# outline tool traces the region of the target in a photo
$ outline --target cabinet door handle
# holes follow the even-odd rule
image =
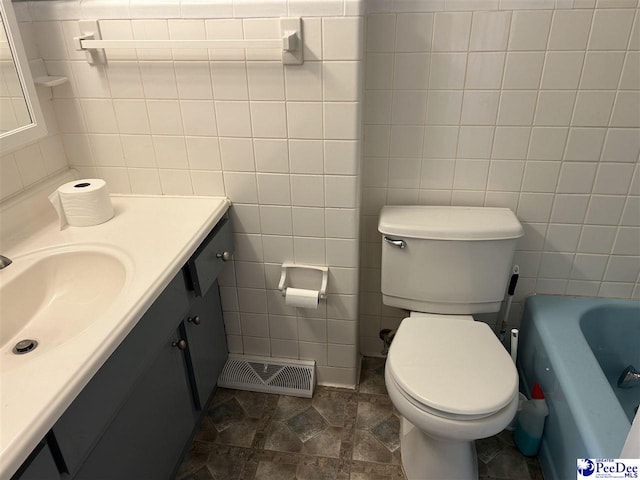
[[[171,346],[173,347],[177,347],[180,350],[185,350],[187,346],[187,342],[183,339],[180,340],[176,342],[172,342]]]
[[[190,323],[192,323],[196,326],[201,324],[201,318],[198,316],[200,315],[196,315],[192,317],[188,317],[187,321]]]
[[[224,262],[226,262],[230,260],[231,258],[231,253],[227,251],[225,251],[221,253],[216,253],[216,258],[220,259]]]

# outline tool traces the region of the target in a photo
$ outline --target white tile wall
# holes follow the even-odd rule
[[[67,149],[70,165],[85,175],[105,177],[111,192],[192,195],[227,195],[231,199],[237,252],[220,280],[230,352],[316,360],[321,382],[348,386],[356,384],[357,326],[359,185],[364,26],[360,2],[254,1],[213,2],[181,1],[81,1],[78,8],[57,9],[58,2],[29,2],[37,46],[45,60],[70,72],[72,86],[53,88],[53,108],[63,133],[57,153]],[[78,31],[76,19],[88,15],[98,15],[106,38],[272,38],[279,30],[275,18],[291,12],[304,13],[305,63],[301,66],[282,66],[277,52],[139,50],[107,51],[108,64],[93,67],[73,50],[71,39]],[[328,265],[332,272],[330,297],[316,311],[287,307],[277,287],[282,261]],[[43,177],[56,165],[35,146],[2,159],[2,191],[9,195]],[[319,288],[318,282],[293,286]]]
[[[380,354],[379,329],[396,327],[405,313],[380,304],[380,240],[376,225],[379,208],[386,203],[475,205],[502,206],[514,209],[526,229],[515,256],[522,272],[509,324],[518,325],[524,298],[533,293],[610,296],[640,299],[640,228],[639,154],[640,150],[640,76],[638,61],[638,2],[616,5],[575,2],[504,0],[497,2],[396,2],[391,6],[379,1],[368,18],[364,122],[363,199],[361,214],[360,346],[364,354]],[[426,3],[434,8],[425,14]]]

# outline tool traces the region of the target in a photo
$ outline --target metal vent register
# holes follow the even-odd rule
[[[218,379],[219,387],[276,394],[283,394],[311,398],[313,394],[315,383],[315,362],[265,357],[254,357],[230,354],[228,359]]]

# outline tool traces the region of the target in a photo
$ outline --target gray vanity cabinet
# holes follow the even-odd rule
[[[176,345],[180,339],[178,332],[174,332],[164,343],[162,350],[146,373],[139,379],[129,397],[102,436],[98,444],[81,467],[75,478],[85,480],[116,479],[120,480],[159,479],[167,478],[179,462],[186,442],[190,435],[197,418],[190,392],[183,352]]]
[[[59,470],[46,440],[42,440],[22,466],[10,480],[54,480],[60,478]]]
[[[200,411],[204,408],[215,387],[217,379],[227,358],[227,348],[223,323],[219,321],[222,315],[221,303],[218,291],[218,285],[216,281],[205,296],[197,299],[182,325],[182,335],[186,340],[188,351],[187,358],[190,366],[189,371],[192,377],[193,392],[196,406]]]

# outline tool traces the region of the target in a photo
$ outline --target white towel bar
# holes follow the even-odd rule
[[[86,52],[89,63],[94,64],[106,63],[105,49],[133,48],[142,49],[152,48],[185,49],[282,49],[282,63],[287,64],[303,64],[303,41],[300,17],[280,18],[281,37],[276,39],[210,40],[119,40],[103,39],[102,40],[98,20],[89,20],[81,21],[80,26],[82,34],[74,38],[76,50]]]

